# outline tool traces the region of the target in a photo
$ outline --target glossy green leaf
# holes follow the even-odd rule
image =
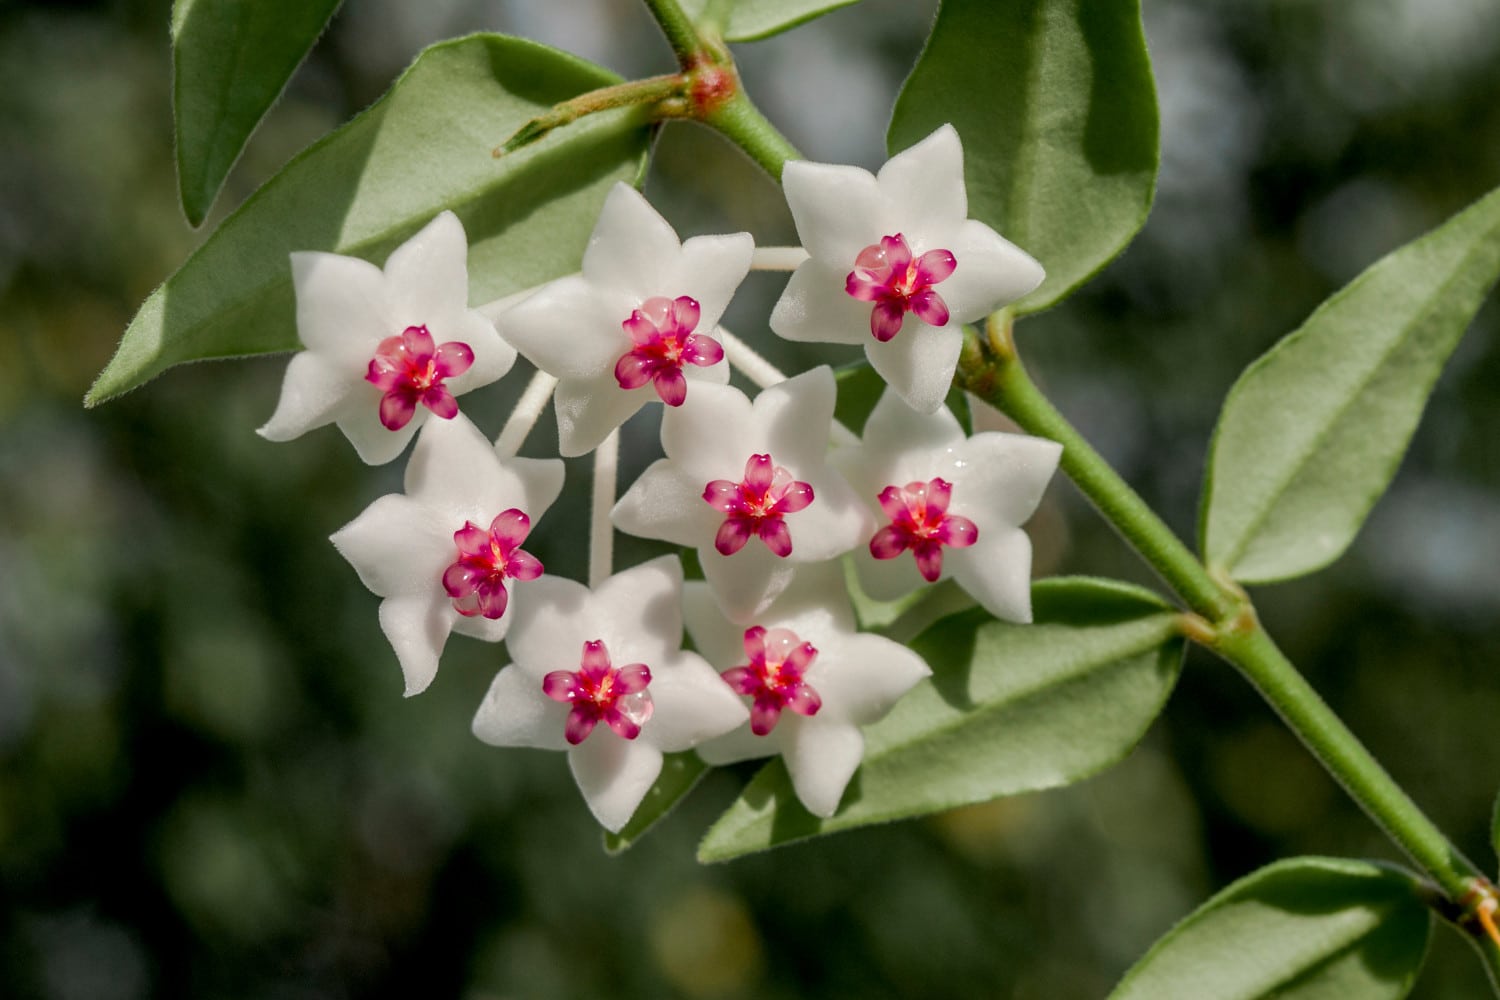
[[[1174,612],[1150,592],[1118,583],[1083,578],[1039,582],[1033,589],[1035,625],[1000,623],[978,608],[953,615],[933,625],[911,644],[933,669],[933,677],[914,688],[885,719],[865,729],[866,752],[836,815],[819,820],[800,806],[780,759],[762,769],[707,834],[698,852],[702,861],[723,860],[803,838],[1070,783],[1118,761],[1135,745],[1165,703],[1178,674],[1183,650]]]
[[[613,183],[638,179],[648,134],[627,111],[594,114],[517,153],[495,160],[490,148],[556,102],[617,80],[599,67],[533,42],[494,35],[479,35],[431,46],[375,105],[301,154],[250,198],[146,301],[127,329],[118,351],[86,398],[90,406],[129,390],[177,362],[288,350],[297,346],[289,254],[293,250],[329,250],[382,262],[388,253],[444,208],[456,211],[468,232],[471,300],[482,303],[575,270],[604,198]]]
[[[1393,477],[1442,368],[1500,272],[1500,191],[1495,191],[1432,232],[1386,256],[1323,304],[1305,323],[1250,366],[1229,392],[1212,444],[1201,521],[1202,545],[1208,562],[1245,582],[1266,582],[1294,577],[1323,567],[1342,554]]]
[[[693,751],[665,755],[661,773],[627,824],[617,833],[605,832],[604,837],[605,850],[611,854],[618,854],[630,848],[673,809],[697,784],[709,768]]]
[[[191,225],[201,224],[229,172],[257,124],[273,104],[338,7],[341,0],[175,0],[172,27],[177,168],[182,205]]]
[[[702,22],[705,12],[714,6],[727,10],[724,20],[722,35],[727,41],[738,42],[758,40],[782,32],[834,10],[854,4],[859,0],[682,0],[683,9],[696,21]]]
[[[887,140],[893,153],[913,144],[950,120],[963,139],[970,213],[1036,257],[1048,273],[1043,285],[1016,306],[1023,315],[1052,306],[1118,254],[1141,228],[1152,204],[1159,153],[1155,92],[1137,0],[942,0],[933,33],[897,100]]]
[[[1432,916],[1420,899],[1417,878],[1394,867],[1340,859],[1307,857],[1278,862],[1234,883],[1172,929],[1126,976],[1109,1000],[1396,1000],[1407,995],[1426,955]]]

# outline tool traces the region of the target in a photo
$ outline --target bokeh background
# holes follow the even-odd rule
[[[365,469],[332,429],[277,447],[252,433],[273,409],[284,363],[274,359],[188,366],[93,412],[79,403],[137,305],[198,241],[177,210],[171,152],[167,0],[4,2],[0,2],[0,995],[85,1000],[167,997],[759,997],[1100,997],[1157,936],[1220,886],[1276,858],[1312,853],[1394,859],[1393,851],[1229,668],[1195,653],[1162,719],[1124,764],[1077,786],[791,847],[709,869],[692,860],[696,839],[734,794],[744,772],[715,773],[666,823],[624,856],[608,858],[559,755],[489,749],[472,738],[467,724],[501,658],[496,648],[456,638],[431,691],[407,701],[369,595],[325,539],[373,498],[396,487],[399,468]],[[1360,269],[1500,183],[1500,6],[1489,0],[1146,0],[1146,22],[1160,89],[1164,151],[1156,209],[1142,237],[1083,294],[1018,328],[1022,349],[1059,404],[1178,530],[1191,535],[1205,449],[1220,400],[1238,371]],[[1317,686],[1465,851],[1493,871],[1487,828],[1500,759],[1500,311],[1491,301],[1447,368],[1400,475],[1351,552],[1324,574],[1257,594],[1273,631]],[[637,5],[623,0],[350,0],[232,174],[218,218],[302,147],[373,100],[424,43],[478,28],[535,36],[636,76],[670,69],[670,55]],[[749,90],[812,158],[878,165],[890,104],[925,35],[933,0],[872,0],[738,53]],[[686,124],[664,130],[647,190],[684,233],[746,228],[768,243],[794,236],[771,185],[715,136]],[[1039,570],[1150,580],[1069,485],[1059,480],[1034,523]],[[1482,997],[1483,981],[1462,940],[1440,928],[1417,998]],[[763,330],[778,280],[758,276],[736,302],[733,325],[787,367],[807,363]],[[585,557],[545,531],[539,553],[550,568],[582,576]],[[650,459],[654,427],[631,425],[626,464]],[[497,429],[511,388],[488,395],[476,418]],[[576,498],[548,520],[585,517]]]

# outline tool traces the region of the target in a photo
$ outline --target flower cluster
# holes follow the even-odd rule
[[[851,559],[865,593],[891,600],[950,577],[995,616],[1029,621],[1030,542],[1022,531],[1059,459],[1055,443],[996,432],[967,435],[943,403],[953,378],[964,325],[1035,289],[1043,275],[1035,261],[967,213],[958,134],[946,126],[872,174],[850,167],[793,161],[782,179],[805,252],[769,322],[785,338],[860,344],[888,387],[858,438],[834,421],[837,381],[827,366],[779,379],[718,323],[756,257],[749,233],[681,239],[637,191],[620,184],[608,196],[577,273],[480,310],[469,307],[464,229],[446,212],[392,253],[384,267],[324,252],[292,255],[299,332],[306,350],[291,359],[276,412],[260,433],[278,442],[335,422],[370,464],[393,460],[415,436],[403,493],[382,496],[331,538],[380,601],[379,619],[413,695],[432,684],[450,632],[505,644],[509,654],[472,722],[477,737],[494,745],[561,749],[594,816],[610,831],[623,829],[661,772],[663,754],[695,750],[710,764],[781,754],[801,803],[816,816],[832,816],[863,756],[862,727],[880,718],[930,670],[910,648],[858,629],[843,568]],[[505,375],[519,354],[538,370],[539,399],[553,398],[561,456],[597,455],[590,586],[546,573],[532,538],[563,487],[564,462],[514,454],[542,404],[520,406],[494,444],[461,410],[460,395]],[[613,502],[615,431],[640,408],[660,402],[662,456]],[[703,580],[685,581],[681,560],[669,555],[611,575],[608,545],[613,529],[694,549]],[[728,383],[731,362],[762,382],[754,399]],[[685,624],[696,652],[682,649]]]

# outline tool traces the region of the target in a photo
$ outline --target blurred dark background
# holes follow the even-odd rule
[[[559,755],[489,749],[467,725],[503,654],[456,638],[430,691],[407,701],[368,594],[325,537],[399,482],[399,467],[365,469],[332,428],[279,447],[253,435],[274,406],[284,362],[272,359],[185,367],[92,412],[79,403],[137,305],[201,238],[181,221],[171,158],[167,0],[0,2],[0,952],[0,996],[93,1000],[163,997],[907,997],[1099,998],[1154,939],[1216,889],[1275,858],[1310,853],[1395,859],[1391,848],[1229,668],[1195,654],[1163,718],[1124,764],[1075,787],[791,847],[724,866],[698,867],[693,846],[742,776],[717,773],[659,829],[623,857],[608,858]],[[1164,152],[1156,210],[1142,237],[1083,294],[1018,328],[1023,352],[1063,409],[1180,532],[1191,534],[1205,449],[1220,400],[1238,371],[1362,268],[1500,183],[1500,7],[1491,0],[1147,0],[1146,21],[1160,88]],[[1328,572],[1257,593],[1271,630],[1356,731],[1466,852],[1493,871],[1486,827],[1500,768],[1500,308],[1489,303],[1446,371],[1399,477],[1350,553]],[[670,69],[669,55],[640,9],[625,0],[350,0],[232,174],[217,219],[299,149],[375,98],[424,43],[488,28],[541,38],[636,76]],[[889,106],[926,33],[932,0],[871,0],[739,53],[749,90],[812,158],[878,165]],[[794,236],[770,183],[712,134],[684,125],[664,131],[648,190],[684,234],[747,227],[766,243]],[[1034,523],[1039,571],[1149,578],[1071,488],[1060,480]],[[1456,935],[1439,928],[1417,998],[1485,996],[1480,970]],[[779,281],[758,276],[736,301],[730,324],[789,368],[808,362],[763,329]],[[543,531],[539,554],[551,569],[582,576],[585,557]],[[631,425],[626,465],[650,459],[654,428]],[[475,414],[497,430],[515,377]],[[586,516],[576,500],[549,515],[553,524]],[[550,447],[545,422],[530,449]]]

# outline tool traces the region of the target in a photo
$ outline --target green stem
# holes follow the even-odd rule
[[[588,92],[553,106],[548,112],[529,121],[492,152],[495,157],[511,153],[544,137],[553,130],[570,124],[588,115],[623,107],[635,106],[653,109],[652,117],[658,119],[685,114],[686,102],[690,81],[684,74],[672,74],[622,83]]]
[[[1185,620],[1184,632],[1234,665],[1273,707],[1288,726],[1363,809],[1435,882],[1447,899],[1440,911],[1474,940],[1492,971],[1500,969],[1500,943],[1489,939],[1475,917],[1478,907],[1497,901],[1496,890],[1425,815],[1282,654],[1260,624],[1248,598],[1231,583],[1220,583],[1043,395],[1030,378],[1016,353],[1008,315],[1000,312],[986,326],[984,337],[968,332],[956,379],[957,384],[1001,409],[1028,432],[1063,444],[1061,467],[1115,527],[1196,613]]]
[[[804,158],[798,151],[759,110],[737,83],[730,96],[707,111],[700,120],[716,129],[738,145],[779,183],[783,167],[787,161]]]
[[[665,36],[683,69],[688,69],[699,60],[705,46],[693,22],[682,9],[677,0],[643,0],[643,1]]]

